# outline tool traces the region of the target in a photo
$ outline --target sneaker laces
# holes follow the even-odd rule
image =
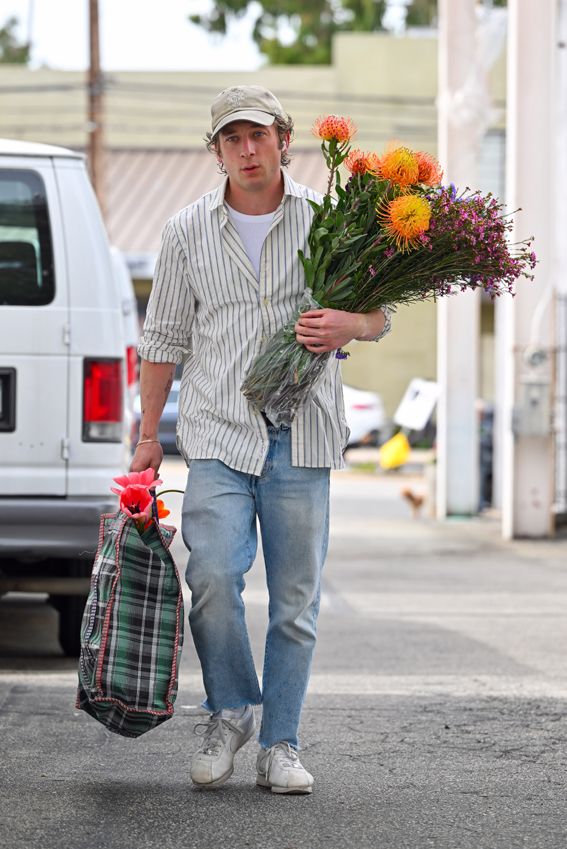
[[[207,722],[197,723],[194,728],[194,733],[198,736],[203,736],[203,741],[198,751],[207,755],[217,755],[222,749],[225,743],[225,735],[222,714],[210,716]]]
[[[239,734],[239,728],[220,714],[211,714],[207,722],[197,723],[194,728],[194,733],[198,736],[202,736],[203,740],[199,752],[209,755],[218,755],[226,743],[226,729]]]
[[[280,766],[284,769],[303,769],[297,751],[291,747],[289,743],[285,742],[280,742],[271,748],[268,756],[267,771],[269,769],[273,760],[277,760]]]

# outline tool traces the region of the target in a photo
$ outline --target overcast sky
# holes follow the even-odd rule
[[[99,0],[101,24],[101,56],[104,69],[112,70],[254,70],[262,64],[260,54],[250,38],[250,21],[245,21],[232,28],[229,38],[221,41],[213,39],[187,20],[188,13],[201,12],[208,7],[208,0]],[[20,36],[26,40],[30,25],[33,47],[33,68],[44,64],[57,69],[84,69],[87,64],[88,36],[88,0],[0,0],[0,26],[9,17],[16,16],[21,23]]]

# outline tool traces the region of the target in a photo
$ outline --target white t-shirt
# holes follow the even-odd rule
[[[227,204],[226,204],[230,218],[237,230],[247,254],[253,266],[258,279],[260,275],[260,261],[261,253],[264,242],[273,220],[275,212],[259,215],[248,215],[235,210]]]

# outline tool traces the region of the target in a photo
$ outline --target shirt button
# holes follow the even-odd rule
[[[270,299],[266,297],[264,299],[263,297],[263,302],[264,306],[268,306],[270,302]]]

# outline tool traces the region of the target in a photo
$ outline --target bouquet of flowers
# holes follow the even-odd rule
[[[350,119],[331,115],[316,121],[313,130],[318,137],[329,172],[327,191],[320,203],[309,201],[314,211],[306,253],[299,252],[308,285],[293,318],[269,340],[265,349],[254,359],[241,387],[244,395],[276,424],[290,425],[298,410],[312,397],[331,357],[345,357],[344,351],[315,354],[296,342],[294,326],[300,314],[311,309],[330,308],[360,313],[445,296],[480,287],[493,298],[513,291],[514,282],[521,276],[532,278],[536,260],[529,239],[512,245],[506,237],[513,225],[503,206],[493,195],[441,185],[442,173],[438,161],[429,154],[393,144],[382,156],[350,147],[356,130]],[[343,162],[351,174],[345,186],[341,186],[339,167]]]

